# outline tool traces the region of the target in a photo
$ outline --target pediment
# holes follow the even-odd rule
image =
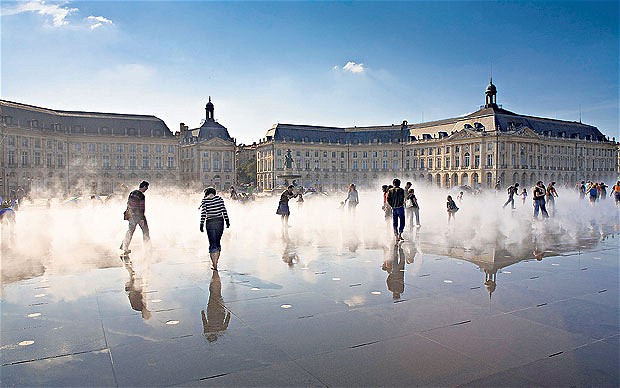
[[[479,132],[467,129],[462,129],[458,131],[449,136],[449,140],[454,140],[469,139],[481,137],[481,135]]]
[[[522,127],[512,132],[513,135],[521,136],[522,137],[536,139],[540,139],[540,136],[535,131],[528,127]]]

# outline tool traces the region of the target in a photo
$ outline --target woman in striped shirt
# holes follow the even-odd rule
[[[205,225],[209,241],[209,251],[211,260],[213,264],[213,270],[217,270],[217,266],[221,250],[221,246],[220,242],[223,232],[225,222],[226,228],[230,228],[230,224],[227,212],[223,199],[216,195],[216,190],[211,186],[204,190],[205,196],[202,200],[200,207],[201,211],[200,222],[200,231],[204,233]]]

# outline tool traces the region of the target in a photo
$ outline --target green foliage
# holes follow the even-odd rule
[[[239,163],[237,166],[237,183],[242,185],[252,183],[256,184],[257,178],[257,164],[256,159],[252,158],[244,163]]]

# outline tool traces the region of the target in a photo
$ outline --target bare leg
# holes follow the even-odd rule
[[[218,269],[217,266],[220,255],[220,252],[213,252],[209,254],[213,265],[213,270],[217,270]]]

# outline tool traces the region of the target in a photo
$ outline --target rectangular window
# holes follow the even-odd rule
[[[47,140],[47,149],[51,150],[53,146],[53,141],[51,140]]]
[[[358,169],[358,161],[356,160],[355,159],[352,163],[352,169],[355,171],[359,170]]]
[[[162,167],[162,157],[160,156],[156,156],[155,159],[155,168],[157,169],[161,169]]]
[[[136,153],[137,151],[137,145],[135,144],[130,144],[130,153]]]
[[[431,169],[433,168],[433,160],[432,158],[428,158],[428,168]]]
[[[96,152],[96,144],[92,143],[88,143],[88,152]]]
[[[382,169],[384,170],[388,170],[388,162],[385,158],[383,161],[382,159]]]
[[[41,165],[41,153],[39,151],[35,151],[34,154],[34,165],[38,167],[39,166]]]
[[[174,168],[174,157],[170,156],[169,156],[167,160],[167,168],[171,169]]]
[[[372,155],[374,158],[378,157],[378,152],[377,151],[373,151]]]
[[[80,143],[75,143],[74,146],[74,150],[77,152],[81,152],[82,148],[82,144]]]
[[[13,150],[8,150],[8,157],[7,161],[9,166],[14,166],[15,164],[15,151]]]
[[[46,156],[46,167],[51,168],[52,166],[52,154],[50,153],[49,152]]]
[[[26,147],[25,148],[29,147],[29,138],[25,137],[23,138],[22,139],[22,147]]]
[[[29,164],[29,155],[28,151],[22,151],[22,157],[21,162],[22,166],[28,166]]]
[[[149,151],[149,146],[147,145],[143,145],[142,148],[142,153],[148,153]]]
[[[399,161],[397,160],[393,160],[392,163],[392,169],[393,171],[397,171],[399,168]]]
[[[110,149],[110,148],[109,144],[105,143],[103,144],[102,145],[102,151],[108,153]]]
[[[110,167],[110,156],[108,155],[103,155],[102,158],[102,165],[103,169],[109,169]]]
[[[493,154],[488,154],[487,157],[487,167],[492,167],[493,165]],[[540,161],[540,156],[539,159]]]
[[[41,148],[41,140],[42,139],[38,138],[33,139],[35,140],[34,147],[37,148]]]
[[[355,151],[353,151],[352,156],[354,159],[357,158],[357,152]]]
[[[149,167],[149,157],[147,156],[143,156],[142,159],[142,169],[148,169]]]
[[[168,146],[168,153],[174,153],[174,146]]]
[[[137,159],[135,155],[131,155],[129,158],[129,165],[130,169],[135,169],[137,166]]]
[[[116,158],[116,168],[118,169],[122,169],[124,166],[123,156],[122,155],[118,155]]]
[[[117,153],[122,153],[123,151],[123,144],[117,144],[116,149]]]
[[[63,168],[65,164],[64,158],[64,154],[57,154],[57,162],[56,166],[59,168]]]
[[[213,171],[221,171],[221,162],[219,158],[215,158],[213,161]]]
[[[450,168],[450,157],[445,157],[445,168],[448,169]]]
[[[397,151],[393,151],[393,157],[398,157],[399,156],[399,152]]]

